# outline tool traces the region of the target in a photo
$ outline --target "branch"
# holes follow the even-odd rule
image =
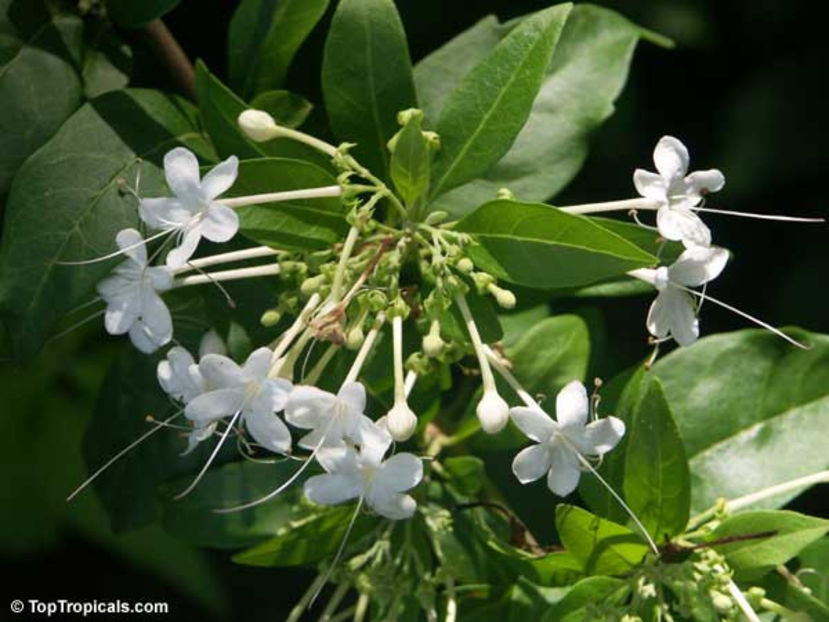
[[[192,100],[196,100],[195,79],[195,73],[193,65],[173,35],[161,19],[155,19],[142,28],[151,47],[159,59],[166,67],[171,77],[181,92]]]

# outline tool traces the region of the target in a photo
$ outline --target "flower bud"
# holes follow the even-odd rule
[[[445,211],[439,210],[430,213],[426,218],[424,222],[428,225],[436,225],[440,223],[445,221],[449,214]]]
[[[719,614],[729,614],[734,608],[734,603],[729,596],[717,590],[713,589],[709,591],[709,596],[712,604]]]
[[[515,307],[516,303],[516,296],[510,291],[492,284],[487,287],[487,291],[492,294],[499,306],[505,309],[511,309]]]
[[[498,199],[505,200],[514,200],[515,197],[512,191],[509,188],[503,187],[499,188],[496,195]]]
[[[485,272],[473,272],[469,274],[479,294],[483,294],[495,282],[495,278],[491,275]]]
[[[238,124],[244,133],[251,139],[256,142],[264,142],[272,139],[279,135],[279,128],[271,115],[263,111],[253,109],[249,109],[242,112],[238,118]]]
[[[349,330],[346,339],[346,348],[350,350],[358,350],[363,343],[365,338],[363,330],[361,326],[356,326]]]
[[[388,430],[394,440],[400,442],[407,440],[411,437],[415,430],[417,425],[417,417],[408,406],[405,400],[395,403],[391,410],[387,413],[385,421]]]
[[[398,111],[397,118],[398,124],[402,126],[406,125],[413,120],[419,123],[423,121],[424,113],[420,109],[414,108],[410,108],[399,112]]]
[[[271,327],[277,325],[282,317],[282,312],[278,309],[268,309],[261,315],[260,320],[260,324],[265,327]]]
[[[433,320],[430,327],[429,333],[423,337],[422,344],[422,351],[429,357],[438,357],[445,347],[445,343],[440,336],[440,325],[438,320]]]
[[[441,146],[441,140],[439,134],[433,131],[428,131],[423,131],[423,136],[427,143],[428,148],[433,151],[438,151]]]
[[[469,274],[473,271],[475,266],[471,259],[464,257],[459,259],[456,265],[456,268],[463,273]]]
[[[301,283],[300,290],[304,296],[308,297],[318,292],[325,282],[326,277],[323,275],[319,275],[307,278]]]
[[[360,299],[363,304],[373,312],[377,312],[385,310],[388,305],[388,299],[382,291],[378,290],[371,290],[361,297]]]
[[[492,389],[485,392],[476,408],[476,413],[483,430],[489,434],[494,434],[502,430],[505,426],[509,417],[509,407],[505,400],[498,394],[497,390]]]

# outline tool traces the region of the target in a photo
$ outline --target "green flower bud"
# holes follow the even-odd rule
[[[514,293],[506,289],[498,287],[494,284],[490,284],[487,288],[487,290],[495,299],[499,306],[505,309],[511,309],[515,307],[517,301]]]
[[[414,353],[409,356],[405,364],[406,369],[411,370],[418,374],[420,376],[425,376],[433,372],[432,360],[420,353]]]
[[[734,603],[730,597],[722,592],[713,589],[708,591],[708,594],[712,604],[719,614],[727,614],[734,609]]]
[[[427,143],[428,148],[433,151],[438,151],[441,146],[441,140],[439,134],[433,131],[423,131],[423,135]]]
[[[444,211],[439,210],[429,213],[424,222],[428,225],[436,225],[440,223],[445,221],[448,216],[448,213]]]
[[[326,282],[327,278],[323,273],[306,279],[301,283],[300,290],[304,297],[308,297],[320,291]]]
[[[379,290],[370,290],[359,297],[360,303],[374,313],[385,310],[389,304],[388,299],[384,293]]]
[[[410,311],[410,307],[402,298],[398,296],[393,302],[390,307],[387,314],[391,318],[399,316],[405,319],[409,315]]]
[[[467,257],[461,257],[456,264],[456,268],[461,272],[467,274],[472,273],[475,267],[471,259]]]
[[[423,337],[422,344],[422,350],[427,357],[433,358],[439,356],[446,345],[440,336],[440,325],[438,320],[433,320],[430,327],[429,333]]]
[[[488,290],[489,286],[495,283],[495,278],[491,275],[485,272],[473,272],[469,274],[479,294],[483,294]]]
[[[260,320],[261,325],[265,327],[270,327],[274,326],[278,324],[282,316],[282,312],[277,308],[267,310],[261,315]]]
[[[514,200],[515,197],[512,191],[507,188],[503,187],[498,190],[496,195],[498,199],[505,200]]]
[[[346,348],[350,350],[357,350],[363,344],[365,337],[362,327],[358,325],[349,330],[346,339]]]
[[[402,126],[406,125],[413,120],[419,123],[423,122],[424,114],[420,109],[415,108],[411,108],[398,112],[397,117],[398,124]]]

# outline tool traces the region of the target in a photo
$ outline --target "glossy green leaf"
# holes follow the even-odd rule
[[[138,3],[134,0],[106,0],[108,15],[120,26],[127,28],[138,28],[167,13],[178,5],[181,0],[142,0]]]
[[[419,512],[423,517],[427,527],[433,550],[442,567],[449,575],[466,582],[473,582],[480,577],[472,556],[467,553],[465,543],[458,536],[456,532],[460,526],[453,521],[453,516],[447,509],[435,504],[427,504],[419,507]]]
[[[434,167],[432,195],[437,196],[472,179],[487,170],[505,154],[526,122],[543,79],[544,73],[572,5],[562,4],[536,13],[524,20],[466,75],[449,97],[442,109],[435,128],[441,137],[441,149],[436,158]]]
[[[10,188],[12,178],[27,157],[57,131],[60,126],[83,102],[83,85],[74,64],[73,54],[64,37],[77,37],[83,27],[78,17],[66,16],[53,17],[41,0],[3,0],[0,4],[0,27],[2,31],[2,54],[0,58],[0,99],[3,103],[0,118],[0,196]]]
[[[461,220],[455,228],[473,235],[478,245],[469,248],[469,254],[480,268],[498,277],[518,284],[540,289],[583,286],[623,274],[629,270],[655,264],[656,258],[633,244],[586,217],[567,213],[545,204],[520,202],[508,200],[497,200],[482,205]]]
[[[293,158],[310,161],[326,168],[329,164],[329,159],[307,145],[285,138],[279,138],[263,143],[254,143],[239,128],[237,122],[239,115],[248,108],[247,104],[230,90],[199,61],[196,65],[196,88],[199,108],[205,129],[220,156],[224,159],[234,154],[241,159],[269,157]]]
[[[296,53],[327,9],[330,0],[242,0],[235,12],[231,21],[228,36],[228,71],[231,86],[246,99],[267,90],[281,87],[285,79],[287,72]]]
[[[237,209],[240,219],[240,230],[242,234],[260,243],[282,249],[318,249],[327,248],[344,239],[349,226],[345,219],[345,209],[337,197],[324,198],[296,200],[241,207]],[[276,188],[282,191],[337,185],[336,179],[328,172],[309,162],[283,158],[264,158],[240,162],[239,177],[226,196],[241,196],[271,192]]]
[[[484,471],[484,464],[481,459],[473,456],[458,456],[454,457],[450,457],[443,461],[442,465],[451,483],[461,493],[467,495],[472,496],[478,493],[483,485]]]
[[[730,566],[736,573],[739,580],[754,580],[779,565],[784,564],[795,557],[809,545],[821,539],[829,530],[829,520],[789,511],[761,510],[738,513],[725,519],[707,538],[717,550],[724,554]],[[736,538],[736,541],[716,545],[718,540]],[[758,535],[762,537],[749,538]]]
[[[397,112],[417,106],[410,59],[404,29],[392,0],[341,0],[333,19],[325,46],[322,70],[322,86],[326,109],[333,131],[341,141],[358,143],[352,152],[360,161],[377,175],[388,178],[389,169],[387,143],[398,130]]]
[[[630,507],[653,537],[660,541],[683,532],[688,521],[690,508],[690,475],[684,448],[661,384],[655,376],[650,381],[635,409],[632,422],[627,432],[628,438],[624,472],[624,497]]]
[[[267,112],[273,117],[278,125],[291,128],[299,127],[307,119],[313,108],[312,104],[302,96],[285,90],[272,90],[258,94],[251,102],[251,107],[260,110]]]
[[[470,290],[465,297],[482,339],[486,343],[494,343],[500,340],[503,333],[494,305],[489,297],[477,294],[474,290]],[[464,319],[455,304],[440,315],[441,334],[462,343],[471,343]]]
[[[735,498],[796,478],[829,468],[829,429],[825,424],[829,409],[829,337],[799,330],[789,331],[794,337],[813,346],[808,352],[798,349],[766,331],[745,330],[705,338],[690,347],[679,349],[657,362],[653,369],[663,384],[689,458],[692,480],[692,511],[702,511],[720,497]],[[756,507],[779,507],[798,493],[794,491],[759,503]]]
[[[585,571],[593,575],[607,575],[624,574],[640,563],[650,550],[640,536],[623,526],[596,516],[578,507],[560,503],[556,508],[556,526],[560,537],[566,549],[581,562]]]
[[[623,593],[629,590],[629,584],[623,580],[605,576],[593,576],[582,579],[570,588],[564,597],[547,610],[541,618],[542,622],[559,622],[572,613],[579,612],[584,616],[584,608],[592,604],[596,604],[601,602],[617,593]]]
[[[41,345],[55,323],[70,310],[94,297],[94,286],[118,260],[81,266],[62,266],[57,262],[81,260],[102,256],[115,249],[114,237],[121,228],[137,225],[136,199],[122,191],[122,184],[133,185],[140,168],[142,195],[161,196],[167,194],[159,165],[165,153],[178,145],[185,145],[207,161],[215,157],[199,131],[194,108],[182,100],[153,91],[132,90],[108,93],[85,105],[64,124],[58,133],[21,168],[9,195],[0,261],[0,307],[17,355],[30,355]]]
[[[507,153],[490,169],[480,171],[479,178],[457,189],[438,200],[435,207],[459,216],[494,196],[498,189],[506,186],[523,200],[546,200],[563,188],[581,168],[587,155],[589,136],[614,112],[614,103],[625,83],[634,49],[639,39],[655,37],[613,11],[588,4],[579,4],[574,7],[565,25],[544,76],[539,92],[532,105],[532,114]],[[481,23],[476,39],[489,42],[497,33],[496,25],[490,25],[485,34]],[[469,46],[459,52],[470,52]]]
[[[244,565],[270,567],[309,565],[331,556],[336,552],[346,534],[349,522],[355,511],[354,503],[338,507],[326,508],[315,511],[305,511],[303,518],[289,523],[279,528],[276,536],[260,544],[235,555],[232,561]],[[378,522],[378,518],[363,514],[358,516],[349,539],[349,543],[355,543],[372,531]]]
[[[396,189],[407,205],[411,207],[425,194],[428,189],[430,177],[431,159],[430,149],[423,134],[420,121],[413,115],[396,136],[396,139],[390,165],[390,175]]]
[[[798,556],[800,575],[803,584],[811,590],[814,597],[826,606],[826,615],[829,616],[829,537],[824,537],[810,545],[800,552]]]
[[[302,489],[302,478],[290,489],[285,491],[281,496],[249,509],[236,512],[219,514],[212,510],[237,506],[265,496],[285,481],[299,468],[298,463],[287,461],[275,464],[263,464],[245,461],[228,464],[210,470],[192,493],[180,500],[167,499],[162,506],[162,523],[166,529],[181,539],[202,546],[224,548],[248,547],[275,535],[278,529],[304,516],[308,510],[297,505]],[[183,477],[166,486],[172,493],[185,489],[192,480]]]

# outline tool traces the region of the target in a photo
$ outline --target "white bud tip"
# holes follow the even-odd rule
[[[248,137],[257,142],[263,142],[273,139],[278,133],[278,127],[272,116],[266,112],[253,109],[248,109],[241,113],[238,119],[239,126]]]
[[[417,424],[417,417],[404,401],[394,405],[392,409],[388,412],[385,418],[385,424],[390,434],[395,441],[400,442],[408,440],[415,431]]]
[[[440,355],[443,350],[445,343],[439,335],[427,334],[429,335],[424,336],[422,342],[422,348],[424,353],[429,357],[435,357]]]
[[[500,432],[505,426],[509,417],[509,407],[505,400],[494,390],[485,392],[476,409],[477,415],[483,430],[489,434],[494,434]]]

